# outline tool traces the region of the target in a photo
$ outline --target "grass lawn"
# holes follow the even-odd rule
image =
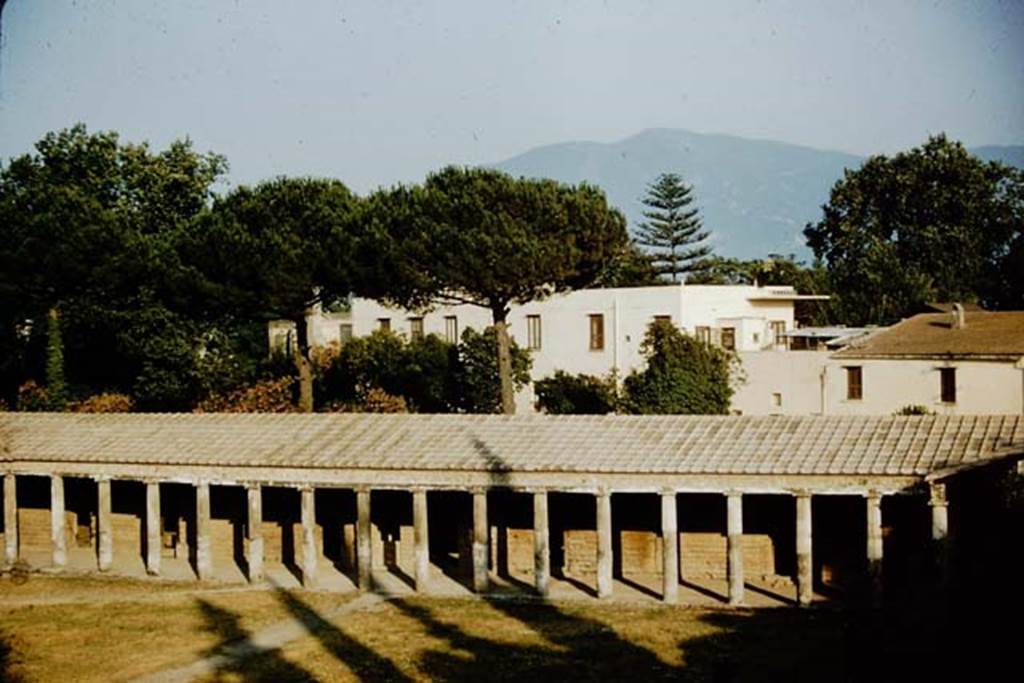
[[[929,623],[885,620],[880,614],[831,609],[785,609],[741,610],[656,607],[587,601],[550,603],[505,599],[397,597],[358,611],[333,613],[356,596],[305,591],[246,590],[100,578],[33,577],[22,586],[0,577],[0,681],[112,681],[189,664],[282,619],[297,618],[307,625],[309,634],[247,659],[231,661],[206,677],[206,681],[381,680],[591,680],[798,681],[882,679],[925,673],[920,662],[934,661]],[[893,637],[902,632],[923,637]]]

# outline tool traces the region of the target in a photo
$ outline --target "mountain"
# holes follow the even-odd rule
[[[803,259],[811,258],[801,233],[806,223],[817,220],[835,182],[842,177],[845,168],[858,168],[865,158],[855,155],[778,142],[714,134],[701,134],[679,129],[651,129],[615,143],[571,142],[539,147],[491,166],[516,176],[545,177],[571,183],[586,181],[604,188],[610,202],[625,213],[632,229],[642,220],[642,199],[648,184],[661,172],[678,172],[693,188],[706,228],[712,232],[712,246],[718,255],[745,258],[762,257],[770,253],[794,254]],[[979,155],[1024,167],[1024,146],[976,148]]]

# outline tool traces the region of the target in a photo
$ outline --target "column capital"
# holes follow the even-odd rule
[[[596,490],[594,495],[598,497],[611,497],[613,492],[609,487],[605,486],[599,486]]]
[[[307,483],[297,484],[293,487],[297,490],[301,492],[313,491],[316,487],[314,485]]]
[[[350,488],[356,493],[371,493],[373,488],[369,485],[358,485]]]
[[[948,502],[946,493],[946,485],[943,483],[931,483],[930,488],[929,505],[934,507],[937,506],[946,506]]]
[[[551,489],[547,487],[530,486],[521,490],[528,494],[545,494],[549,493]]]
[[[745,493],[741,490],[735,489],[731,489],[723,492],[723,493],[727,498],[742,497]]]
[[[674,489],[670,488],[664,488],[659,491],[659,495],[663,497],[674,497],[678,495],[678,491]]]
[[[812,491],[805,489],[796,489],[791,492],[794,497],[799,498],[812,498]]]
[[[424,494],[428,492],[428,487],[420,485],[416,485],[418,486],[413,486],[408,489],[410,491],[414,494],[422,493]]]
[[[880,503],[881,499],[883,498],[883,494],[881,492],[870,490],[863,494],[863,497],[870,502],[874,501]]]
[[[243,481],[238,483],[247,490],[260,490],[264,485],[264,483],[260,481]]]
[[[114,478],[110,475],[101,474],[103,475],[95,475],[90,478],[96,483],[109,482]],[[143,479],[142,482],[148,483],[147,479]]]
[[[475,495],[482,494],[486,495],[490,489],[486,486],[475,486],[469,488],[469,492]]]

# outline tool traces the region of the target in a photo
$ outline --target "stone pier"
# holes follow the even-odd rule
[[[100,478],[96,481],[97,489],[97,510],[98,544],[97,550],[98,568],[102,572],[108,571],[112,568],[114,551],[113,544],[112,505],[112,481],[108,478]]]
[[[797,601],[800,606],[809,606],[813,598],[813,568],[812,545],[812,503],[811,494],[807,492],[796,493],[796,535]]]
[[[661,531],[663,555],[663,581],[662,600],[668,604],[674,604],[678,602],[679,582],[679,541],[677,517],[677,500],[675,491],[661,492]]]
[[[535,590],[542,597],[548,596],[550,583],[550,548],[549,531],[548,492],[544,490],[536,490],[532,492],[533,506],[534,558],[534,570]]]
[[[742,604],[744,597],[743,537],[743,528],[742,495],[737,492],[729,492],[727,496],[727,567],[728,589],[728,601],[730,605],[737,605]]]
[[[488,509],[487,492],[483,488],[472,491],[473,511],[473,534],[472,551],[473,573],[473,588],[475,592],[480,593],[486,592],[489,587],[488,562],[489,558],[488,537]]]
[[[600,492],[596,495],[597,537],[597,595],[600,599],[612,596],[613,586],[613,558],[611,493],[606,490]]]

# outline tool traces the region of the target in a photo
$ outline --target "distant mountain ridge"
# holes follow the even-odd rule
[[[706,228],[711,231],[713,248],[717,255],[745,258],[762,257],[770,253],[795,254],[803,259],[811,257],[801,232],[807,222],[818,220],[831,188],[846,168],[857,169],[866,157],[792,144],[717,134],[702,134],[680,129],[649,129],[615,143],[569,142],[539,147],[491,166],[516,176],[545,177],[569,183],[586,181],[604,188],[610,202],[626,214],[632,231],[642,219],[642,199],[648,185],[661,172],[678,172],[693,189]],[[979,157],[1024,167],[1024,146],[985,146],[970,150]]]

